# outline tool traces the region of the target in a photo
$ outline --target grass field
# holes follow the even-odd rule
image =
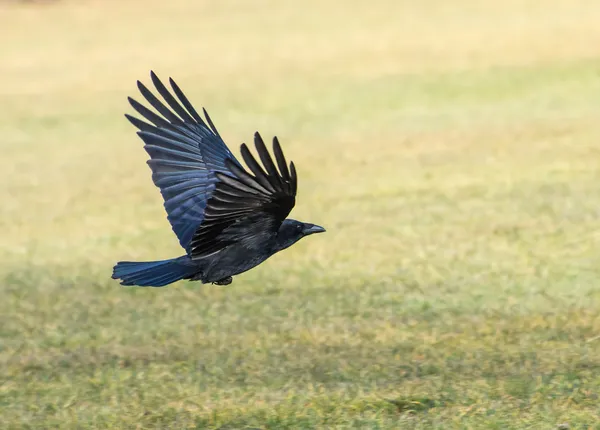
[[[0,5],[0,224],[0,428],[254,428],[551,429],[568,422],[571,429],[600,428],[600,2],[595,0],[315,1],[79,1]],[[278,135],[287,155],[299,167],[299,196],[292,217],[324,225],[328,233],[311,237],[223,287],[183,282],[164,289],[123,288],[109,278],[116,260],[153,260],[182,254],[165,217],[161,197],[151,181],[142,144],[124,118],[137,78],[148,82],[151,67],[163,78],[173,76],[197,106],[206,106],[226,141],[235,149],[258,129],[266,137]]]

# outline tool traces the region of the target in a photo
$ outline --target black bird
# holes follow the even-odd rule
[[[297,175],[293,161],[288,166],[277,138],[273,137],[273,150],[276,166],[258,131],[254,136],[255,147],[263,166],[259,164],[246,145],[241,144],[241,154],[250,171],[245,170],[225,144],[204,108],[205,123],[176,83],[169,78],[172,94],[152,71],[151,79],[166,105],[138,80],[138,88],[147,101],[160,115],[156,114],[132,98],[128,99],[132,106],[148,123],[126,114],[127,119],[140,130],[136,132],[144,142],[154,184],[160,189],[169,221],[186,254],[175,259],[147,262],[120,262],[114,267],[112,278],[121,280],[121,285],[131,285],[160,287],[184,279],[223,285],[231,284],[233,276],[253,268],[274,254],[290,246],[305,236],[326,231],[323,227],[286,218],[294,206],[297,187]]]

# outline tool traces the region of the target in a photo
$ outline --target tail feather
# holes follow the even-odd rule
[[[140,286],[161,287],[183,279],[190,279],[199,269],[183,259],[186,257],[180,257],[174,259],[158,261],[144,262],[118,262],[113,269],[112,279],[121,279],[121,285],[130,286]]]

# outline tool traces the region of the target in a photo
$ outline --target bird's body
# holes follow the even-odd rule
[[[184,279],[206,283],[213,283],[221,285],[229,285],[232,277],[251,269],[264,261],[274,254],[259,248],[247,248],[242,245],[237,244],[229,247],[214,255],[194,260],[187,254],[174,259],[155,262],[139,263],[122,262],[117,265],[115,271],[116,277],[127,281],[126,278],[135,285],[144,286],[162,286],[172,283],[171,276],[177,274],[179,279]],[[149,274],[148,268],[139,265],[142,264],[156,264],[156,269],[159,275],[164,272],[165,279],[159,279],[153,275],[148,281],[143,278]],[[137,277],[133,274],[126,276],[127,269],[136,267],[147,269]]]
[[[224,283],[231,277],[251,269],[258,265],[274,254],[271,250],[270,244],[266,243],[264,248],[259,246],[250,248],[244,246],[240,244],[233,245],[225,249],[214,256],[196,260],[197,264],[201,265],[208,263],[194,278],[203,282]]]
[[[255,133],[255,146],[264,167],[260,166],[244,143],[241,147],[242,156],[252,173],[247,172],[228,149],[205,111],[207,125],[197,113],[174,81],[169,80],[176,99],[155,75],[151,73],[154,85],[169,107],[162,103],[140,81],[137,88],[162,117],[130,98],[130,103],[150,123],[125,115],[140,130],[138,134],[145,143],[145,148],[150,156],[148,163],[152,169],[154,182],[161,190],[169,220],[186,254],[174,259],[149,262],[120,262],[113,269],[113,279],[120,279],[123,285],[162,286],[184,279],[226,285],[232,282],[232,277],[258,265],[274,254],[288,247],[307,235],[324,231],[322,227],[285,218],[294,206],[297,186],[296,170],[293,163],[288,167],[278,141],[273,138],[274,163],[259,134]]]

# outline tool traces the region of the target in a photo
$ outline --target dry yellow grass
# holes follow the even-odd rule
[[[0,228],[0,419],[6,428],[238,428],[246,426],[274,428],[548,428],[567,421],[575,428],[594,428],[599,420],[600,318],[598,209],[600,205],[600,2],[584,0],[367,2],[195,2],[193,1],[0,3],[0,171]],[[165,218],[158,191],[152,186],[141,143],[123,117],[127,95],[136,95],[135,79],[147,81],[149,68],[176,79],[195,104],[207,108],[227,142],[234,148],[258,129],[265,136],[278,134],[287,154],[299,167],[300,195],[292,216],[325,225],[329,233],[304,241],[222,288],[184,283],[165,289],[124,289],[108,278],[115,260],[168,258],[181,252]]]

